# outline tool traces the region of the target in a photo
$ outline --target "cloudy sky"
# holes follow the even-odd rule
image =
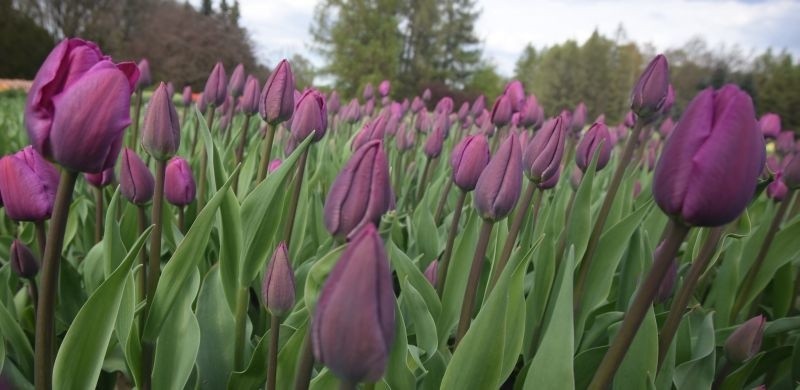
[[[613,36],[619,25],[623,25],[629,39],[638,42],[651,44],[658,50],[679,46],[695,36],[703,36],[711,47],[737,45],[746,53],[759,52],[769,47],[787,49],[800,58],[800,0],[656,0],[573,0],[551,1],[516,0],[478,0],[478,7],[483,10],[476,27],[477,33],[483,42],[485,56],[496,64],[503,75],[510,76],[513,72],[514,63],[525,45],[530,42],[538,48],[573,39],[583,42],[596,29],[608,36]],[[242,23],[249,31],[257,47],[258,54],[263,62],[271,64],[298,51],[318,65],[323,61],[309,47],[310,38],[309,29],[316,0],[240,0],[242,12]]]

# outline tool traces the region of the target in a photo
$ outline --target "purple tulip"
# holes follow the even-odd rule
[[[573,190],[577,191],[579,187],[583,177],[583,172],[578,166],[574,166],[570,175],[570,184]]]
[[[369,101],[373,99],[374,95],[374,88],[372,84],[373,83],[367,83],[364,88],[363,91],[363,97],[365,101]]]
[[[475,100],[472,105],[470,111],[471,114],[475,119],[485,111],[485,96],[483,95],[479,95]]]
[[[146,110],[142,127],[142,145],[147,152],[154,158],[162,161],[171,158],[177,151],[180,144],[180,121],[176,110],[171,99],[168,95],[163,81],[155,91]]]
[[[169,97],[171,101],[174,95],[174,86],[172,82],[167,82],[166,85],[166,89]]]
[[[731,362],[739,364],[748,360],[757,354],[760,351],[766,320],[764,316],[760,315],[750,319],[737,328],[734,332],[729,335],[725,343],[724,347],[727,357]]]
[[[277,170],[280,166],[282,162],[282,160],[278,159],[274,159],[269,163],[268,168],[268,173],[272,173]]]
[[[235,98],[241,96],[243,92],[245,86],[246,78],[244,66],[240,62],[234,69],[231,75],[229,83],[227,88],[231,96]]]
[[[115,180],[114,166],[105,170],[100,173],[85,173],[84,177],[90,185],[98,188],[102,188],[110,184]]]
[[[338,376],[354,383],[363,381],[372,382],[379,380],[385,371],[395,331],[395,301],[392,282],[392,275],[384,245],[374,226],[368,224],[357,232],[332,270],[321,290],[312,321],[311,336],[315,358]]]
[[[459,188],[466,192],[474,190],[481,174],[489,162],[490,158],[489,144],[487,138],[481,134],[466,137],[454,147],[451,156],[450,162],[452,170],[452,180]]]
[[[122,161],[120,171],[120,191],[124,197],[132,203],[138,205],[144,205],[152,200],[154,192],[154,179],[152,174],[147,166],[135,152],[125,147],[122,153]]]
[[[212,104],[217,107],[222,105],[225,101],[227,94],[227,76],[222,62],[217,62],[213,68],[206,82],[203,94],[205,100],[207,104]]]
[[[561,161],[563,157],[566,135],[567,124],[565,116],[559,116],[546,122],[541,129],[536,134],[525,150],[523,156],[523,162],[524,172],[528,179],[535,183],[540,183],[549,181],[553,176],[559,173]]]
[[[457,113],[457,119],[462,122],[464,121],[468,118],[470,106],[468,102],[463,102],[459,109]]]
[[[675,125],[675,124],[671,118],[666,118],[661,124],[658,129],[659,134],[660,134],[662,139],[666,139],[671,133]]]
[[[351,147],[352,150],[356,150],[368,142],[374,140],[384,140],[385,132],[387,125],[387,119],[388,113],[380,114],[373,120],[365,124],[353,140]]]
[[[207,109],[207,103],[203,94],[201,92],[197,101],[197,106],[198,110],[202,113],[205,113]]]
[[[423,150],[428,159],[436,159],[441,153],[443,146],[449,127],[446,116],[440,115],[435,124],[432,130],[427,137]]]
[[[422,96],[422,100],[426,102],[429,101],[430,101],[432,94],[429,88],[426,88],[423,92]]]
[[[778,171],[773,181],[767,186],[766,191],[768,197],[776,202],[780,202],[785,198],[788,193],[788,187],[784,182],[782,176],[782,172]]]
[[[148,59],[142,59],[137,65],[139,72],[139,77],[134,86],[136,90],[141,90],[152,85],[152,79],[150,67]]]
[[[327,229],[336,239],[343,240],[361,226],[368,224],[378,224],[382,215],[389,210],[390,200],[392,191],[390,183],[388,164],[382,141],[374,140],[368,142],[356,150],[332,184],[324,205],[324,222]]]
[[[781,117],[774,113],[766,113],[760,118],[758,122],[758,126],[761,132],[765,138],[776,138],[782,129],[781,124]]]
[[[629,111],[626,115],[624,119],[624,123],[625,127],[629,128],[633,128],[636,124],[637,120],[636,116],[633,111]]]
[[[42,221],[50,218],[60,177],[58,171],[37,152],[30,145],[15,154],[3,157],[0,161],[0,193],[4,203],[6,216],[11,219],[17,221]]]
[[[402,152],[409,150],[413,148],[415,144],[415,130],[408,128],[404,122],[398,128],[395,138],[396,145],[399,151]]]
[[[281,242],[276,249],[269,264],[262,283],[262,297],[266,307],[272,316],[283,316],[291,310],[295,302],[295,277],[292,269],[286,244],[285,242]]]
[[[613,146],[610,138],[610,134],[606,125],[602,123],[595,123],[589,129],[583,137],[577,147],[576,154],[576,162],[579,168],[585,173],[595,153],[602,142],[602,147],[599,151],[599,155],[596,166],[596,170],[601,170],[608,164]]]
[[[528,128],[534,128],[540,126],[543,119],[540,115],[539,105],[535,96],[531,95],[526,99],[524,104],[522,108],[519,113],[520,114],[519,123],[522,126]]]
[[[430,129],[432,127],[430,114],[425,110],[421,110],[417,115],[415,123],[415,127],[417,131],[423,133],[427,133]]]
[[[669,113],[674,105],[676,98],[674,88],[670,83],[667,90],[667,94],[664,102],[660,111],[661,115],[665,116],[669,115]]]
[[[51,158],[70,170],[85,172],[99,172],[113,165],[121,147],[123,132],[130,123],[130,95],[139,75],[137,66],[131,63],[113,64],[93,43],[77,39],[65,39],[53,49],[39,70],[29,92],[24,115],[25,125],[34,148],[45,157]]]
[[[425,278],[429,281],[432,286],[436,287],[438,275],[438,267],[439,263],[436,259],[427,266],[424,272]]]
[[[186,85],[183,90],[182,95],[182,103],[184,107],[187,107],[191,105],[193,99],[192,96],[192,90],[191,86],[187,85]]]
[[[454,107],[454,103],[453,99],[448,96],[445,96],[438,101],[435,107],[434,112],[439,115],[444,114],[449,114],[453,111]]]
[[[287,120],[292,117],[295,104],[294,96],[295,88],[295,82],[289,61],[283,59],[269,76],[264,87],[261,92],[259,103],[259,112],[263,120],[274,126],[279,123]]]
[[[512,112],[517,112],[521,111],[524,105],[526,97],[523,85],[519,80],[513,80],[508,83],[504,91],[503,95],[507,96],[511,107]]]
[[[657,159],[658,148],[659,144],[656,140],[652,140],[652,141],[648,143],[646,152],[645,153],[645,165],[648,171],[648,172],[652,171],[655,167]]]
[[[726,224],[739,216],[751,199],[755,191],[758,178],[764,166],[765,156],[763,139],[758,132],[752,100],[748,95],[737,87],[729,84],[716,91],[710,88],[700,92],[691,102],[665,144],[655,170],[653,182],[653,192],[656,203],[669,215],[678,216],[686,223],[696,226],[718,226]]]
[[[258,80],[255,77],[249,76],[245,85],[243,94],[240,102],[242,110],[248,116],[256,114],[258,111],[260,92],[260,88]]]
[[[571,130],[574,132],[579,134],[582,131],[585,124],[587,114],[587,110],[586,105],[582,102],[580,102],[573,111],[571,121]]]
[[[323,94],[313,89],[309,89],[303,93],[297,102],[295,107],[291,125],[291,133],[293,138],[297,141],[301,141],[313,133],[313,142],[318,142],[325,134],[327,127],[327,111]]]
[[[548,179],[536,184],[539,189],[544,190],[554,188],[557,184],[560,178],[560,169],[556,171],[554,175],[553,175]]]
[[[500,95],[494,103],[491,114],[491,121],[493,125],[499,128],[504,126],[510,123],[511,118],[513,111],[511,103],[509,98],[505,95]]]
[[[522,163],[520,146],[516,135],[512,132],[506,139],[480,175],[475,188],[474,202],[480,216],[486,220],[497,221],[506,217],[517,203],[521,191],[522,177]]]
[[[167,201],[175,206],[182,207],[187,205],[194,201],[196,194],[196,187],[191,168],[188,163],[184,158],[175,156],[171,159],[166,166],[165,175],[165,185],[164,194]]]
[[[329,115],[335,115],[338,113],[341,106],[341,100],[336,90],[332,91],[327,100],[328,110]]]
[[[605,123],[606,123],[606,119],[605,114],[602,114],[598,115],[594,121],[594,122]]]
[[[776,138],[776,149],[778,153],[782,155],[786,155],[791,154],[795,152],[795,145],[794,132],[789,130],[780,132]]]
[[[388,96],[390,92],[390,89],[391,85],[389,80],[383,80],[379,85],[378,89],[381,96],[384,97]]]
[[[670,85],[669,78],[669,68],[667,60],[665,56],[659,54],[650,62],[638,80],[633,89],[631,95],[631,109],[641,118],[648,120],[661,111],[667,99],[668,91]]]
[[[414,97],[410,107],[411,107],[411,111],[416,114],[417,113],[425,107],[423,101],[418,97]]]
[[[9,254],[9,261],[12,271],[19,277],[27,279],[34,279],[39,270],[39,262],[31,250],[23,242],[18,239],[14,239],[10,247]]]

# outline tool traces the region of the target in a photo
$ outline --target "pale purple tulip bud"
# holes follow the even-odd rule
[[[629,128],[633,128],[636,124],[637,120],[636,116],[633,111],[629,111],[626,115],[624,119],[624,123],[625,127]]]
[[[148,59],[142,59],[137,65],[139,72],[139,77],[135,85],[135,90],[141,90],[152,85],[152,79],[150,67]]]
[[[378,381],[386,369],[395,332],[395,300],[392,281],[392,275],[384,245],[374,226],[366,225],[357,232],[332,270],[321,290],[311,325],[311,333],[313,349],[316,360],[328,367],[336,375],[353,383]]]
[[[417,131],[423,133],[427,133],[431,128],[432,124],[431,115],[425,110],[421,110],[417,115],[415,123],[415,127]]]
[[[262,297],[266,307],[271,315],[280,317],[290,312],[295,302],[295,276],[289,258],[287,247],[285,242],[281,242],[276,249],[271,259],[264,277],[262,285]]]
[[[396,145],[399,151],[402,152],[409,150],[413,148],[415,143],[415,131],[411,129],[403,122],[399,127],[395,139]]]
[[[560,169],[556,170],[555,174],[550,177],[550,178],[546,180],[536,184],[539,189],[544,190],[554,188],[557,184],[560,178]]]
[[[39,261],[30,249],[23,242],[18,239],[14,239],[10,247],[9,254],[9,261],[12,271],[19,277],[27,279],[34,279],[39,270]]]
[[[576,162],[579,168],[585,173],[596,151],[600,148],[599,155],[596,166],[596,170],[601,170],[608,164],[613,146],[611,142],[607,126],[601,123],[595,123],[589,129],[581,140],[577,147],[576,154]]]
[[[371,140],[383,140],[385,135],[385,130],[387,126],[387,119],[388,113],[383,113],[373,120],[365,124],[353,140],[351,147],[352,150],[356,150]]]
[[[459,188],[466,192],[474,190],[481,174],[489,162],[490,158],[489,144],[487,138],[481,134],[466,137],[454,147],[451,156],[450,162],[452,170],[452,180]]]
[[[446,133],[449,128],[446,117],[442,115],[440,115],[435,124],[432,131],[429,134],[426,140],[423,150],[428,159],[435,159],[440,155],[442,150],[444,141],[446,137]]]
[[[423,92],[422,96],[422,100],[426,102],[430,101],[432,93],[431,92],[429,88],[426,88]]]
[[[674,121],[670,118],[666,118],[661,124],[658,129],[659,134],[660,134],[662,139],[666,139],[671,133],[675,125]]]
[[[486,220],[497,221],[506,217],[516,204],[520,196],[522,180],[522,162],[519,142],[515,134],[511,133],[502,144],[481,174],[475,188],[474,202],[480,216]]]
[[[567,124],[565,116],[560,116],[548,121],[543,125],[542,129],[537,132],[533,139],[525,150],[523,156],[523,162],[524,172],[528,179],[535,183],[546,182],[559,172],[565,146]]]
[[[197,107],[198,109],[201,113],[205,113],[208,107],[207,103],[203,94],[204,93],[200,93],[197,103]]]
[[[192,98],[192,90],[191,86],[187,85],[186,85],[183,90],[182,95],[182,103],[184,107],[187,107],[191,105],[193,99]]]
[[[502,127],[510,123],[511,117],[513,112],[510,100],[506,95],[500,95],[494,103],[492,110],[491,117],[491,121],[494,126],[498,127]]]
[[[6,156],[0,159],[0,196],[3,200],[6,216],[15,221],[42,221],[50,218],[54,203],[60,176],[57,170],[48,162],[31,146],[27,146],[22,150],[12,155]]]
[[[175,206],[182,207],[187,205],[194,201],[196,194],[196,185],[191,168],[186,160],[181,157],[174,157],[168,162],[165,173],[165,185],[164,194],[167,201]]]
[[[166,90],[171,101],[172,99],[175,91],[174,90],[174,86],[172,82],[167,82],[166,85]]]
[[[750,319],[737,328],[734,332],[729,335],[725,343],[724,347],[728,360],[734,363],[740,364],[748,360],[754,356],[760,351],[766,320],[764,316],[760,315]]]
[[[327,100],[328,110],[329,115],[335,115],[339,112],[341,105],[341,100],[338,93],[334,89],[330,94]]]
[[[767,186],[766,190],[767,196],[771,199],[776,202],[780,202],[785,198],[788,193],[788,188],[784,182],[782,176],[782,172],[778,171],[775,176],[772,182]]]
[[[372,84],[373,83],[367,83],[364,88],[363,91],[363,95],[362,95],[365,101],[369,101],[373,99],[374,95],[374,88]]]
[[[524,105],[520,111],[519,124],[524,127],[529,128],[533,128],[540,124],[543,118],[539,117],[540,112],[538,103],[535,96],[531,95],[525,101]]]
[[[313,142],[318,142],[325,135],[327,128],[327,112],[324,97],[321,93],[313,89],[309,89],[303,93],[297,102],[292,119],[291,128],[291,134],[298,142],[304,140],[313,133]]]
[[[468,102],[463,102],[459,109],[457,113],[457,120],[463,122],[469,115],[469,110],[470,106]]]
[[[577,191],[579,187],[582,180],[583,175],[583,171],[578,167],[574,166],[571,173],[570,178],[570,182],[571,188],[575,191]]]
[[[791,154],[795,152],[795,145],[794,132],[790,130],[786,131],[783,131],[779,133],[776,139],[776,149],[778,153],[782,155],[786,155]]]
[[[417,113],[425,107],[423,101],[418,97],[414,97],[410,107],[411,107],[411,111],[416,114]]]
[[[257,113],[259,104],[260,92],[260,88],[258,80],[255,77],[249,76],[245,85],[243,94],[240,101],[242,112],[249,116]]]
[[[295,93],[295,82],[289,61],[283,59],[277,66],[269,76],[264,87],[261,92],[259,103],[259,112],[263,120],[273,125],[283,122],[292,117],[295,106],[294,91]]]
[[[115,180],[114,166],[105,170],[100,173],[85,173],[84,177],[90,185],[98,188],[102,188],[110,184]]]
[[[470,111],[471,114],[475,119],[485,111],[486,102],[485,104],[485,96],[483,95],[479,95],[475,100],[472,105]]]
[[[580,102],[573,111],[571,121],[571,129],[573,132],[580,133],[585,125],[587,113],[586,105],[582,102]]]
[[[125,198],[132,203],[138,205],[144,205],[152,200],[154,192],[154,179],[152,174],[147,166],[135,152],[125,147],[122,153],[122,159],[120,171],[120,191]]]
[[[508,83],[505,89],[503,94],[507,97],[511,107],[512,112],[519,112],[523,107],[526,97],[523,85],[519,80],[513,80]]]
[[[231,75],[229,83],[227,88],[231,96],[235,98],[241,96],[245,87],[246,77],[244,65],[240,63],[234,69]]]
[[[378,89],[381,96],[384,97],[388,96],[390,92],[390,89],[391,85],[389,80],[383,80],[379,85]]]
[[[438,278],[438,267],[439,263],[436,259],[427,266],[424,272],[425,278],[429,281],[432,286],[436,287]]]
[[[761,132],[765,138],[776,138],[782,129],[781,124],[781,117],[774,113],[766,113],[760,118],[758,122],[758,126]]]
[[[674,105],[676,97],[674,89],[671,83],[668,87],[667,94],[663,105],[660,111],[661,115],[665,116],[669,115],[669,113]]]
[[[180,121],[176,110],[166,90],[165,84],[162,82],[154,92],[146,111],[142,127],[142,146],[154,159],[163,161],[172,157],[177,151],[180,144]]]
[[[606,119],[605,114],[601,114],[599,115],[598,115],[594,122],[597,123],[606,123]]]
[[[206,82],[203,94],[206,103],[216,106],[221,106],[225,101],[227,94],[227,76],[222,62],[217,62],[213,68]]]
[[[435,107],[434,112],[439,115],[444,114],[450,114],[454,108],[454,104],[453,99],[448,96],[445,96],[438,101]]]
[[[665,56],[659,54],[650,62],[638,80],[633,89],[631,95],[631,109],[641,118],[645,120],[650,120],[653,116],[661,111],[666,101],[670,84],[669,79],[669,68],[667,60]]]
[[[682,117],[665,143],[653,177],[653,194],[656,202],[665,213],[681,218],[685,223],[695,226],[719,226],[729,223],[739,216],[753,197],[765,159],[765,151],[763,139],[758,130],[751,98],[736,86],[729,84],[716,91],[710,88],[700,92],[687,107]]]

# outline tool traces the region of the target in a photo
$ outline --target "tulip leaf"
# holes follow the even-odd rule
[[[697,311],[693,311],[687,316],[687,320],[680,325],[690,335],[691,346],[690,359],[676,366],[673,378],[676,387],[680,389],[685,388],[707,389],[711,387],[714,378],[716,359],[714,337],[713,313],[704,314]]]
[[[721,385],[720,390],[737,390],[746,388],[747,381],[757,366],[763,356],[765,356],[766,352],[760,352],[747,361],[741,366],[727,376]]]
[[[533,338],[540,340],[545,312],[549,298],[552,293],[552,288],[556,271],[556,258],[553,256],[555,243],[548,237],[543,237],[543,243],[532,252],[534,266],[533,277],[533,284],[531,291],[526,299],[526,328],[524,344],[525,345],[524,354],[527,362],[536,348]]]
[[[236,308],[236,297],[239,286],[238,281],[239,269],[242,257],[242,228],[240,212],[240,206],[232,190],[229,189],[226,193],[220,206],[220,212],[218,216],[221,237],[220,239],[221,243],[218,278],[221,280],[221,287],[231,312],[235,312]]]
[[[196,316],[199,323],[200,337],[199,351],[197,357],[198,384],[201,389],[223,389],[228,381],[228,377],[233,370],[235,321],[232,313],[225,298],[223,283],[221,279],[221,272],[222,262],[219,266],[215,265],[207,274],[200,290],[197,302]]]
[[[116,215],[119,205],[120,192],[118,187],[114,193],[106,211],[104,226],[103,242],[104,258],[103,265],[104,275],[107,276],[118,266],[118,262],[123,258],[126,251],[121,237],[119,225],[116,220]]]
[[[650,378],[655,375],[657,371],[658,347],[658,329],[652,305],[648,310],[643,321],[638,330],[614,378],[613,388],[621,390],[639,388],[646,388],[651,380]]]
[[[153,228],[148,228],[139,238],[118,267],[109,277],[88,299],[76,316],[65,336],[55,360],[53,371],[53,385],[55,389],[88,389],[95,388],[99,377],[105,355],[117,317],[125,285],[129,279],[128,274],[134,261]],[[74,368],[80,366],[80,371]]]
[[[1,301],[0,303],[0,334],[8,343],[19,365],[20,369],[27,378],[32,378],[32,370],[34,363],[34,351],[19,323],[13,317],[11,313]]]
[[[271,253],[270,247],[276,244],[276,237],[283,225],[277,221],[281,221],[284,213],[283,200],[292,191],[286,191],[289,182],[295,171],[297,161],[310,145],[312,136],[308,136],[280,166],[276,171],[268,175],[245,199],[241,206],[242,236],[244,255],[241,269],[239,271],[239,286],[248,286],[257,276],[264,266]]]
[[[245,370],[238,372],[232,372],[226,386],[218,387],[220,389],[225,388],[233,390],[236,389],[252,389],[257,388],[265,383],[266,379],[267,365],[267,361],[269,350],[269,329],[263,338],[261,338],[257,345]],[[200,388],[214,389],[217,387],[206,386],[201,378]],[[209,378],[215,381],[219,379],[216,378]]]
[[[312,312],[316,305],[319,294],[326,279],[333,267],[338,261],[344,251],[346,246],[342,245],[335,248],[316,261],[312,266],[308,273],[305,284],[304,291],[304,296],[305,306]]]
[[[425,199],[432,197],[433,191],[427,191],[423,199],[416,208],[414,212],[412,230],[418,250],[423,256],[423,263],[426,264],[438,258],[440,252],[438,231],[431,211],[433,208],[427,207]]]
[[[311,320],[307,315],[307,320],[300,325],[289,338],[279,352],[278,359],[276,385],[276,389],[289,389],[293,387],[295,376],[296,367],[298,362],[298,358],[302,352],[305,342],[309,341],[310,333],[309,328]],[[266,380],[266,370],[262,379]],[[228,387],[232,389],[239,389],[237,388]]]
[[[411,284],[408,278],[404,278],[402,285],[402,290],[401,301],[404,307],[404,313],[408,314],[410,320],[414,327],[414,333],[416,336],[416,345],[425,352],[427,356],[431,356],[437,350],[438,345],[435,322],[424,300],[420,294]]]
[[[408,348],[408,341],[406,328],[404,319],[398,307],[395,307],[395,337],[392,345],[390,351],[388,366],[384,378],[390,389],[413,389],[415,386],[415,378],[413,374],[409,369],[407,362]]]
[[[575,384],[573,365],[573,355],[574,347],[572,294],[573,286],[574,250],[570,248],[559,268],[556,283],[553,287],[552,299],[548,307],[549,319],[545,322],[540,344],[528,370],[525,380],[524,389],[573,389]]]
[[[599,145],[591,161],[584,174],[579,187],[575,195],[566,229],[567,233],[566,248],[573,246],[576,259],[582,259],[585,250],[593,228],[591,207],[592,205],[592,190],[594,183],[594,178],[597,174],[596,169],[597,162],[602,145]],[[559,253],[557,256],[564,255]]]
[[[217,211],[228,191],[232,178],[229,178],[227,182],[219,189],[199,214],[184,238],[164,268],[152,302],[150,308],[142,337],[144,341],[152,342],[156,340],[165,321],[169,314],[174,308],[184,284],[190,277],[203,257],[213,225],[213,221]]]
[[[409,282],[424,300],[428,310],[435,318],[441,313],[441,303],[435,290],[421,271],[416,267],[412,261],[392,240],[388,240],[387,245],[387,249],[389,259],[394,268],[397,273],[399,280],[403,280],[408,279]]]

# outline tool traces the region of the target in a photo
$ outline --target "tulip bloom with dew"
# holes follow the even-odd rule
[[[57,189],[59,182],[59,172],[37,152],[30,145],[15,154],[3,157],[0,161],[0,193],[5,205],[5,213],[11,219],[17,221],[43,221],[49,219],[52,213]]]

